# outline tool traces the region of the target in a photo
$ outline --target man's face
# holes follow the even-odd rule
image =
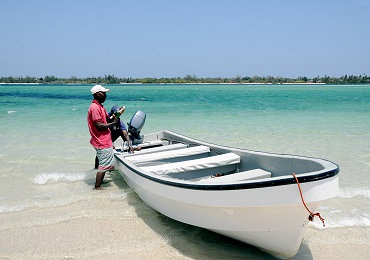
[[[106,96],[107,98],[106,92],[97,92],[97,95],[96,95],[98,99],[98,100],[100,103],[104,103],[105,99],[106,101]]]

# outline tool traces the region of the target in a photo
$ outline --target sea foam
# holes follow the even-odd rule
[[[64,182],[73,182],[80,181],[85,179],[86,173],[84,172],[80,172],[82,173],[45,173],[37,174],[34,179],[34,184],[39,184],[41,185],[49,183]]]
[[[310,223],[317,229],[331,228],[335,228],[356,227],[370,227],[370,219],[366,216],[357,216],[355,217],[348,218],[348,217],[336,219],[331,218],[327,217],[325,220],[325,227],[323,226],[321,222],[317,219]]]
[[[340,198],[348,199],[350,198],[359,197],[363,197],[367,199],[370,199],[370,189],[366,188],[343,188],[345,189],[340,189],[338,196]]]
[[[19,211],[23,209],[29,207],[23,204],[21,205],[0,205],[0,213],[7,213],[12,212]]]

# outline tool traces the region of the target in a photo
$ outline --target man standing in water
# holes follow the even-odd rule
[[[96,85],[90,90],[94,98],[89,108],[87,118],[89,131],[91,136],[90,142],[96,151],[96,154],[99,160],[99,164],[97,173],[96,178],[95,189],[101,189],[101,185],[105,175],[106,171],[114,169],[113,162],[113,144],[111,138],[111,133],[109,128],[117,123],[117,118],[113,117],[113,122],[107,124],[107,119],[108,115],[105,109],[102,105],[106,99],[106,94],[109,90],[100,85]]]

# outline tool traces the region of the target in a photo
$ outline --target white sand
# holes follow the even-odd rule
[[[119,217],[109,218],[101,216],[97,218],[91,217],[79,217],[55,224],[39,225],[28,227],[10,227],[2,231],[0,238],[0,259],[123,259],[213,259],[212,255],[202,255],[201,249],[197,248],[197,252],[193,252],[183,244],[172,246],[169,240],[163,237],[144,222],[141,218],[133,217],[123,219]],[[335,238],[326,236],[328,232],[324,230],[309,229],[296,259],[365,259],[370,255],[369,230],[364,229],[364,238],[352,237],[355,232],[350,230],[340,230],[335,234]],[[269,256],[254,252],[254,256],[259,260]],[[342,243],[344,237],[348,238],[346,243]],[[185,236],[179,239],[186,243]],[[215,249],[213,256],[217,256],[217,249]],[[244,250],[252,250],[249,246]],[[363,242],[358,243],[362,238]]]
[[[239,242],[202,229],[186,225],[172,220],[154,211],[138,198],[136,194],[123,183],[118,186],[112,183],[106,190],[87,192],[81,200],[68,205],[53,207],[35,207],[19,211],[0,214],[0,260],[5,259],[216,259],[274,259],[255,248]],[[309,226],[299,251],[295,259],[367,259],[370,254],[370,229],[366,227],[362,228],[331,228],[319,229]]]

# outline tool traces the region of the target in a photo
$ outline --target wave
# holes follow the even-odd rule
[[[54,208],[66,206],[71,205],[77,202],[90,200],[96,198],[94,197],[99,197],[99,199],[103,199],[119,201],[126,200],[127,196],[134,191],[128,190],[119,190],[111,191],[107,190],[107,192],[99,193],[93,191],[92,186],[82,185],[84,186],[77,186],[80,188],[72,187],[73,194],[67,190],[58,190],[56,194],[36,196],[31,197],[27,199],[24,199],[0,202],[0,213],[8,213],[17,212],[30,209],[31,208]],[[75,192],[78,190],[80,192]]]
[[[81,200],[83,197],[78,195],[76,196],[68,196],[52,197],[48,196],[40,197],[35,197],[21,201],[15,201],[5,202],[4,204],[0,205],[0,213],[5,213],[18,212],[24,210],[26,210],[32,208],[59,207],[61,206],[70,205],[76,202]]]
[[[8,112],[8,114],[16,113],[18,111],[11,110],[6,112]]]
[[[20,211],[30,206],[23,204],[19,204],[21,205],[0,205],[0,213],[6,213]]]
[[[124,191],[118,190],[119,191],[115,191],[109,192],[108,197],[109,199],[116,200],[123,200],[127,198],[127,196],[132,192],[128,191]]]
[[[310,222],[312,226],[313,226],[318,229],[333,228],[357,227],[370,227],[370,218],[366,216],[355,216],[357,217],[352,217],[342,218],[335,220],[329,218],[325,219],[325,227],[323,227],[322,222],[317,219],[316,219],[312,222]]]
[[[343,198],[347,199],[357,197],[363,197],[367,199],[370,199],[370,189],[366,188],[343,188],[345,189],[340,189],[338,196],[339,198]]]
[[[74,182],[84,180],[86,176],[86,172],[83,172],[79,173],[45,173],[37,174],[34,179],[33,183],[43,185],[43,184],[61,182],[61,181],[66,182]]]

